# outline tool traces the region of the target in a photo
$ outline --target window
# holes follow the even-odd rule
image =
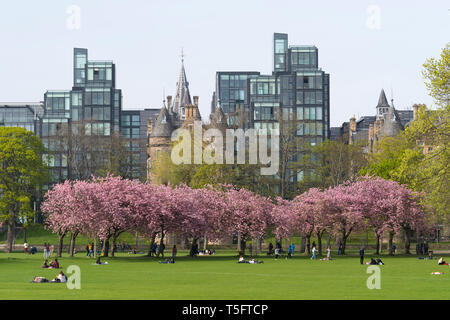
[[[131,138],[134,139],[139,139],[140,135],[140,131],[139,128],[132,128],[131,131],[132,129],[131,134],[132,134]]]
[[[303,114],[303,107],[297,107],[297,120],[302,120],[304,119]]]
[[[130,126],[130,115],[123,115],[122,118],[122,126]]]
[[[299,104],[304,104],[304,95],[303,91],[297,91],[297,96],[296,103]]]
[[[324,125],[320,122],[317,122],[316,125],[316,135],[322,136],[323,126]]]
[[[107,68],[106,71],[106,80],[110,81],[111,79],[112,81],[112,68]]]
[[[315,107],[311,107],[310,110],[310,120],[316,120]]]
[[[80,93],[72,93],[72,106],[81,106],[82,104],[82,94]]]
[[[301,123],[297,125],[297,135],[302,135],[304,134],[304,130],[303,130],[304,128],[303,123]]]
[[[135,126],[140,126],[140,116],[138,115],[132,115],[132,124],[130,125]]]
[[[285,53],[286,41],[282,39],[276,39],[275,42],[275,53]]]

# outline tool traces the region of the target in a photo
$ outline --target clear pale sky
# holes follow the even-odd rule
[[[209,116],[211,98],[215,83],[215,72],[249,70],[270,74],[272,70],[272,38],[274,32],[289,33],[289,45],[316,45],[319,49],[319,66],[331,76],[331,126],[339,125],[353,116],[374,115],[379,93],[383,87],[390,101],[393,90],[395,106],[400,109],[411,108],[413,103],[434,104],[427,92],[421,75],[422,65],[428,57],[438,57],[442,49],[450,40],[450,2],[442,0],[417,1],[385,0],[322,1],[208,0],[168,0],[164,1],[144,0],[23,1],[17,0],[0,2],[0,101],[41,101],[46,89],[71,89],[72,83],[73,47],[88,47],[90,60],[113,60],[116,64],[116,85],[123,90],[123,109],[161,107],[163,93],[174,95],[180,64],[181,48],[185,53],[185,64],[191,94],[199,96],[200,111],[205,119]],[[67,25],[73,16],[66,11],[72,4],[80,8],[80,28],[71,29]]]

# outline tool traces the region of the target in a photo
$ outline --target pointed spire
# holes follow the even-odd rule
[[[156,120],[156,122],[153,131],[152,129],[151,137],[170,137],[173,130],[171,122],[170,114],[165,106],[163,106]]]
[[[379,97],[377,108],[382,107],[389,107],[389,103],[388,102],[385,94],[384,89],[382,89]]]
[[[192,104],[192,102],[189,90],[189,84],[186,75],[184,65],[184,53],[183,50],[181,55],[182,59],[181,68],[177,85],[176,93],[174,103],[172,109],[172,113],[177,113],[179,117],[183,117],[184,107]]]

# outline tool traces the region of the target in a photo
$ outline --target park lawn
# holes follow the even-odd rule
[[[59,271],[39,268],[42,262],[42,253],[31,255],[20,253],[0,253],[0,299],[43,299],[47,300],[66,299],[216,299],[378,299],[450,299],[450,266],[437,266],[437,260],[420,260],[413,256],[381,257],[387,265],[381,266],[381,290],[369,290],[366,286],[367,279],[370,275],[366,273],[367,265],[360,265],[358,256],[338,257],[332,261],[311,260],[304,256],[297,256],[288,260],[284,258],[276,260],[271,257],[260,257],[265,263],[256,265],[236,263],[237,259],[233,251],[218,251],[217,256],[200,256],[196,258],[185,257],[187,252],[180,252],[175,264],[158,264],[159,258],[149,258],[142,255],[121,254],[113,258],[103,258],[109,265],[94,265],[94,258],[88,259],[81,252],[71,259],[64,255],[60,260],[64,272],[71,263],[81,267],[81,290],[68,290],[65,284],[28,282],[35,276],[44,276],[48,279],[54,278]],[[444,275],[430,275],[435,271],[444,271]]]

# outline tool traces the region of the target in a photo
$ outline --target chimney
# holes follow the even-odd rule
[[[355,132],[356,130],[356,120],[355,116],[354,116],[350,118],[350,131]]]
[[[413,106],[413,120],[417,120],[419,108],[419,105],[415,104]]]
[[[167,108],[169,109],[171,106],[172,100],[172,96],[167,96]]]
[[[150,117],[147,122],[147,136],[149,137],[152,131],[153,121],[152,117],[151,119]]]

